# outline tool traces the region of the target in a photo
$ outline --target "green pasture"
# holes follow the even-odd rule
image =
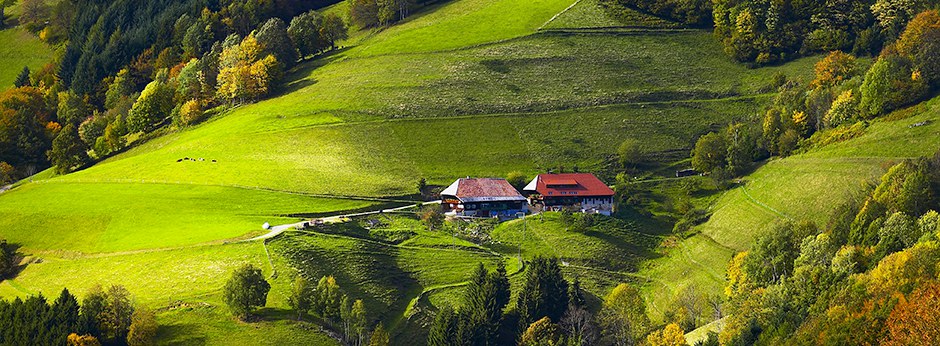
[[[580,29],[615,28],[623,27],[632,28],[650,28],[654,29],[667,28],[677,28],[679,24],[627,8],[623,8],[616,14],[611,13],[600,5],[598,0],[580,0],[575,5],[556,17],[541,28],[549,30]]]
[[[40,41],[38,37],[22,28],[7,28],[0,31],[0,46],[4,47],[0,52],[0,90],[5,90],[13,87],[13,83],[24,67],[29,67],[30,71],[35,71],[41,68],[45,64],[51,62],[53,53],[52,49],[44,43]]]
[[[530,34],[556,14],[574,2],[574,0],[534,0],[526,1],[504,0],[463,0],[446,2],[424,10],[403,22],[386,29],[367,40],[362,42],[354,54],[358,56],[369,56],[389,54],[416,53],[454,49],[517,37]]]
[[[177,184],[127,183],[64,183],[53,180],[42,183],[27,184],[4,194],[0,200],[0,238],[23,245],[28,251],[102,253],[147,249],[176,247],[265,233],[260,226],[267,221],[273,225],[294,222],[298,219],[286,215],[354,209],[369,206],[371,202],[314,198],[301,195],[227,187]]]

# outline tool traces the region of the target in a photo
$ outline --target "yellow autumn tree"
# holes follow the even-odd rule
[[[673,323],[666,326],[664,329],[655,331],[647,336],[647,341],[650,346],[684,346],[688,344],[685,338],[684,333],[680,327],[677,324]]]
[[[740,252],[735,255],[729,263],[726,275],[728,284],[725,288],[725,295],[729,298],[737,297],[741,293],[747,291],[747,276],[744,270],[744,263],[748,253],[746,252]]]
[[[218,79],[217,95],[221,98],[234,103],[255,100],[267,94],[276,80],[280,78],[277,59],[272,55],[262,56],[262,48],[253,35],[248,35],[240,44],[227,47],[223,50],[220,56],[220,68]]]
[[[828,87],[836,85],[858,73],[856,59],[854,56],[838,51],[833,51],[827,57],[820,61],[815,66],[815,79],[811,82],[812,87]]]

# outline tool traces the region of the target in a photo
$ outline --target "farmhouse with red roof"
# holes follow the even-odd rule
[[[559,210],[563,207],[576,207],[582,212],[609,215],[613,212],[613,201],[614,191],[594,175],[589,173],[567,173],[563,174],[541,174],[534,178],[523,190],[530,198],[530,203],[543,205],[548,210]]]
[[[476,217],[489,217],[500,216],[509,217],[514,216],[521,212],[527,212],[526,198],[504,179],[490,178],[460,178],[441,192],[442,206],[449,215]]]

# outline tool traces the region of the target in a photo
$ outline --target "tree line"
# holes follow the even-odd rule
[[[743,174],[754,161],[772,156],[784,156],[814,147],[844,140],[861,133],[871,120],[926,99],[940,87],[940,13],[936,10],[927,10],[916,15],[902,31],[898,40],[887,45],[871,66],[866,71],[855,56],[835,50],[815,65],[814,80],[807,82],[789,80],[780,75],[771,84],[779,91],[763,114],[749,122],[731,124],[725,131],[713,132],[699,138],[692,153],[694,169],[727,177]]]
[[[352,345],[389,346],[390,336],[381,322],[374,325],[362,300],[353,298],[343,293],[333,276],[324,276],[314,286],[302,276],[298,276],[292,283],[287,301],[289,305],[297,314],[298,321],[308,314],[314,316],[321,325],[337,333],[344,344]],[[249,264],[245,264],[235,270],[223,289],[223,299],[235,317],[245,321],[251,321],[257,308],[265,306],[270,286],[259,268]]]
[[[428,333],[427,344],[431,346],[458,345],[595,345],[599,344],[632,345],[641,344],[645,341],[661,346],[665,334],[670,341],[675,338],[674,326],[668,330],[653,330],[647,315],[644,301],[635,288],[627,284],[619,284],[605,297],[600,310],[596,315],[590,311],[585,293],[577,280],[570,283],[562,276],[559,259],[538,257],[526,263],[527,267],[524,286],[516,296],[514,305],[510,305],[512,296],[505,267],[501,264],[491,273],[481,264],[471,275],[459,308],[445,306],[439,310]]]
[[[741,62],[763,65],[788,61],[797,57],[836,50],[851,52],[858,56],[875,55],[887,44],[899,38],[908,22],[920,12],[937,7],[940,3],[935,0],[861,0],[798,1],[790,0],[775,1],[753,0],[663,0],[644,1],[632,0],[604,0],[604,4],[613,4],[633,8],[690,26],[714,26],[714,32],[728,55]]]
[[[9,345],[127,345],[131,346],[146,345],[153,345],[158,326],[154,314],[147,309],[134,306],[129,292],[121,286],[112,286],[105,290],[98,285],[89,291],[81,302],[65,288],[54,301],[49,302],[42,294],[31,296],[24,300],[17,298],[12,301],[0,300],[0,344]]]

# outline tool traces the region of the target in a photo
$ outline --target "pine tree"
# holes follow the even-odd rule
[[[50,332],[53,334],[57,344],[65,344],[68,334],[77,330],[78,327],[79,313],[80,306],[77,300],[67,289],[63,289],[59,296],[52,305],[52,327]]]
[[[14,86],[16,87],[33,86],[31,85],[30,76],[30,72],[29,68],[24,66],[23,70],[20,73],[17,77],[14,83]]]
[[[429,331],[427,342],[428,346],[446,346],[455,345],[458,337],[458,316],[450,306],[444,306],[437,314]]]
[[[520,331],[526,330],[530,324],[543,317],[548,317],[553,321],[559,321],[569,304],[568,291],[568,284],[561,272],[558,259],[538,257],[532,261],[527,272],[526,284],[517,298],[516,307],[520,315],[519,326]]]

